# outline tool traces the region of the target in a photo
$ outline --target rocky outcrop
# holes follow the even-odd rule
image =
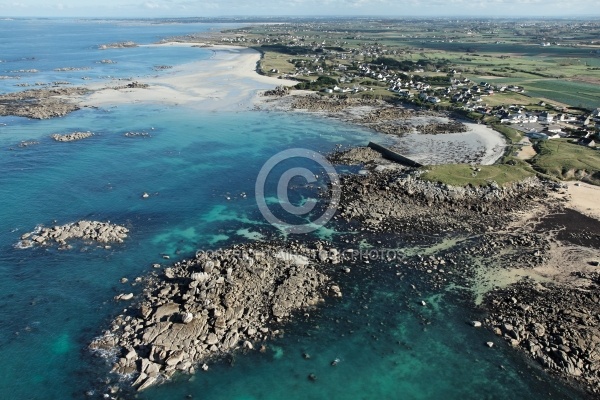
[[[140,83],[136,81],[135,81],[133,82],[132,82],[122,86],[114,87],[113,89],[117,90],[124,89],[144,89],[149,87],[149,85],[144,83]]]
[[[571,288],[548,283],[536,284],[529,282],[522,282],[507,289],[496,291],[489,295],[486,302],[490,315],[486,320],[487,326],[513,346],[521,350],[549,371],[568,379],[574,379],[583,384],[597,396],[600,392],[600,290],[597,277],[590,277],[590,285],[585,288]]]
[[[122,48],[126,48],[139,47],[137,46],[139,45],[132,41],[125,41],[127,42],[122,42],[106,44],[99,45],[99,49],[101,50],[112,49]]]
[[[68,134],[54,134],[51,136],[55,141],[64,142],[68,142],[81,140],[93,136],[94,134],[88,131],[89,132],[75,132]]]
[[[91,221],[83,220],[75,223],[71,223],[59,226],[47,227],[38,227],[35,231],[22,235],[18,247],[25,248],[30,247],[34,245],[45,246],[53,244],[66,245],[68,241],[77,240],[91,241],[105,244],[112,243],[122,243],[127,236],[129,230],[125,227],[107,222]]]
[[[262,93],[263,96],[270,97],[274,96],[276,97],[280,97],[285,96],[289,94],[290,89],[286,86],[281,85],[272,90],[268,90]]]
[[[316,94],[286,96],[289,92],[278,88],[274,90],[265,92],[266,96],[277,97],[266,101],[271,103],[275,109],[295,110],[320,113],[325,115],[369,128],[381,133],[400,136],[411,133],[432,134],[467,132],[469,127],[458,121],[448,120],[447,113],[405,107],[396,103],[375,99],[339,96],[324,96]],[[420,120],[426,119],[428,123],[414,123]]]
[[[433,134],[456,133],[460,133],[467,132],[468,130],[467,126],[460,122],[452,121],[447,123],[433,123],[422,125],[417,125],[415,128],[417,131],[423,134]]]
[[[374,150],[369,147],[357,147],[346,150],[338,151],[328,155],[328,160],[334,163],[347,165],[368,164],[372,163],[376,160],[381,160],[382,158],[381,154]]]
[[[199,253],[193,260],[183,260],[164,270],[163,275],[148,278],[142,299],[113,321],[111,329],[90,344],[90,349],[118,355],[112,371],[124,376],[135,375],[131,385],[139,391],[167,379],[177,372],[194,373],[200,363],[205,363],[213,357],[243,348],[253,349],[253,343],[262,341],[279,332],[272,328],[274,323],[286,320],[293,312],[315,306],[323,300],[323,293],[330,292],[339,297],[343,294],[337,285],[328,286],[328,279],[316,266],[329,260],[329,253],[318,259],[318,253],[300,245],[282,245],[255,244],[237,246],[214,253]]]
[[[403,168],[394,164],[387,167],[383,165],[372,166],[368,174],[343,176],[342,181],[342,196],[337,217],[347,221],[358,220],[369,230],[388,232],[401,232],[406,231],[430,233],[450,230],[463,233],[484,232],[501,226],[511,218],[511,213],[526,207],[530,199],[546,197],[548,192],[557,189],[559,185],[534,178],[503,187],[494,183],[481,187],[455,187],[444,184],[425,181],[419,178],[421,171]]]
[[[62,98],[63,96],[82,95],[90,92],[84,88],[54,88],[52,89],[37,89],[0,95],[0,116],[17,116],[38,119],[46,119],[56,117],[61,117],[79,109],[77,105]]]
[[[343,111],[350,107],[367,106],[383,106],[387,104],[381,100],[363,99],[358,98],[330,97],[315,95],[309,95],[307,96],[298,96],[293,99],[291,106],[292,109],[304,110],[312,112],[322,112],[333,113]]]

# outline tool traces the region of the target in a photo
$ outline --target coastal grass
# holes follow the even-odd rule
[[[492,124],[492,128],[503,135],[507,139],[509,143],[514,144],[519,143],[523,138],[523,133],[513,128],[503,124],[497,123],[496,124]]]
[[[572,143],[567,139],[557,139],[539,142],[536,146],[538,155],[530,161],[534,169],[548,175],[554,176],[564,180],[583,179],[595,184],[600,184],[600,151],[592,149]]]
[[[486,186],[494,182],[501,186],[505,186],[509,184],[521,181],[526,178],[534,176],[535,172],[529,168],[520,164],[514,165],[509,165],[503,164],[477,167],[478,171],[468,164],[449,164],[445,165],[426,166],[424,175],[420,178],[427,181],[444,183],[453,186]]]
[[[485,97],[485,103],[489,106],[514,105],[528,105],[534,100],[530,97],[521,93],[511,92],[500,93],[495,93],[494,95]],[[480,78],[481,82],[485,79]],[[493,81],[490,82],[494,83]]]
[[[291,63],[289,61],[293,56],[287,54],[283,54],[268,50],[265,50],[257,46],[256,49],[262,52],[263,56],[260,62],[260,66],[263,72],[268,75],[272,75],[287,74],[295,72],[295,66]],[[276,74],[270,73],[271,70],[277,70],[280,71]]]

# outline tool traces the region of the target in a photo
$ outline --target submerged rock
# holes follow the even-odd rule
[[[68,142],[81,140],[93,136],[94,134],[88,131],[89,132],[75,132],[68,134],[54,134],[51,136],[55,141],[64,142]]]

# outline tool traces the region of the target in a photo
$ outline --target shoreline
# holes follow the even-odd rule
[[[541,189],[533,184],[515,195],[522,203],[510,198],[493,197],[502,193],[495,190],[470,192],[437,184],[422,184],[408,172],[391,168],[384,175],[374,171],[367,177],[354,177],[345,183],[351,203],[342,203],[340,217],[359,220],[362,227],[393,237],[407,229],[432,234],[443,232],[462,232],[467,239],[477,243],[477,251],[469,256],[484,259],[487,264],[479,267],[485,268],[489,277],[497,277],[503,270],[509,300],[530,290],[529,286],[519,283],[522,279],[531,280],[537,285],[560,285],[558,289],[549,286],[548,292],[579,289],[569,278],[574,273],[584,274],[579,280],[596,282],[597,266],[589,264],[595,254],[561,258],[560,254],[575,248],[560,241],[550,233],[539,231],[531,218],[520,221],[514,225],[527,240],[514,239],[504,231],[503,224],[513,221],[515,209],[524,212],[538,200],[546,202],[539,213],[546,216],[568,208],[600,220],[600,207],[596,202],[600,188],[582,183],[568,183],[568,193],[556,196],[564,199],[562,204],[553,204],[543,196]],[[159,103],[167,105],[183,105],[204,110],[236,110],[250,108],[258,103],[257,91],[279,85],[296,83],[258,75],[254,68],[261,55],[256,50],[233,46],[216,46],[214,59],[194,62],[178,66],[162,77],[146,79],[142,83],[150,86],[118,89],[103,87],[91,94],[77,97],[80,106],[101,107],[141,103]],[[495,308],[488,303],[486,310],[496,312],[485,324],[492,329],[500,329],[499,335],[516,347],[522,347],[544,361],[542,365],[562,376],[580,376],[586,373],[577,349],[550,352],[531,351],[529,343],[522,339],[529,329],[510,329],[499,323],[506,308]],[[414,269],[430,273],[432,287],[439,288],[445,287],[445,270],[451,267],[440,267],[440,260],[414,262]],[[495,270],[490,257],[503,256],[495,253],[496,243],[514,249],[514,257],[504,261],[522,265],[513,272],[502,266]],[[168,371],[183,370],[194,372],[192,361],[182,363],[181,353],[165,353],[157,357],[157,364],[164,363],[171,367]],[[159,317],[155,322],[185,323],[189,313],[179,309],[162,322]],[[127,353],[117,371],[131,372],[132,360],[137,361],[138,354]],[[487,299],[494,298],[503,299],[500,285],[493,284],[482,295]],[[398,208],[404,204],[393,204],[399,198],[415,208],[406,214]],[[148,373],[139,383],[148,386],[159,382]],[[239,336],[227,336],[227,349],[236,347]],[[460,262],[459,252],[452,249],[443,257]],[[200,43],[166,43],[152,46],[194,46]],[[466,266],[458,282],[477,272]],[[142,362],[142,373],[161,368]],[[220,315],[211,315],[213,328],[223,324],[217,321]],[[362,184],[367,181],[375,194],[366,193]],[[388,184],[384,192],[379,186],[380,180]],[[389,187],[397,191],[395,197],[389,197]],[[205,336],[206,345],[214,341],[214,337]],[[530,199],[524,196],[530,188],[534,193]],[[559,270],[566,261],[572,269]],[[562,315],[552,315],[558,322],[554,326],[560,324]],[[164,290],[159,283],[154,282],[156,291]],[[362,114],[356,114],[360,119],[374,109],[367,110]],[[232,276],[230,272],[220,271],[224,277]],[[188,279],[186,270],[178,277]],[[588,262],[585,268],[576,266],[582,262]],[[360,203],[370,199],[370,207]],[[537,251],[533,254],[528,253],[531,246]],[[201,64],[204,70],[194,71]],[[206,71],[209,67],[220,71]],[[353,198],[353,191],[360,194]],[[529,230],[524,228],[533,223]],[[434,212],[432,206],[439,206]]]
[[[127,88],[115,90],[105,83],[90,86],[91,94],[75,98],[76,104],[83,107],[103,107],[142,103],[160,103],[166,105],[180,105],[205,110],[224,110],[233,111],[252,108],[256,104],[259,92],[279,85],[292,86],[298,82],[262,76],[256,72],[256,66],[262,55],[252,48],[225,45],[213,45],[202,49],[212,50],[214,54],[210,59],[197,61],[176,66],[163,76],[144,79],[140,82],[149,86],[145,88]],[[168,42],[143,46],[148,47],[164,47],[169,46],[186,47],[203,46],[205,43],[191,43]]]
[[[529,336],[519,327],[517,338],[499,322],[506,307],[489,305],[506,291],[518,299],[529,287],[522,281],[548,286],[548,294],[556,290],[578,292],[571,279],[572,272],[583,271],[583,279],[595,270],[576,268],[594,254],[560,259],[560,254],[574,246],[558,239],[554,233],[561,227],[552,221],[541,229],[536,221],[541,217],[562,212],[566,203],[556,201],[556,195],[564,195],[563,185],[534,178],[505,187],[460,188],[419,180],[419,171],[399,166],[368,152],[360,156],[369,173],[345,176],[341,183],[342,196],[333,223],[336,227],[352,227],[359,233],[343,246],[357,248],[362,243],[405,243],[403,267],[434,291],[444,291],[456,286],[466,289],[474,299],[480,294],[483,305],[471,304],[473,314],[487,313],[484,326],[495,332],[500,327],[499,340],[507,340],[516,348],[527,350]],[[112,370],[132,378],[129,384],[136,390],[141,390],[170,378],[176,371],[192,375],[226,353],[254,351],[268,339],[268,335],[256,338],[247,335],[248,329],[226,330],[221,315],[231,315],[229,311],[193,310],[198,304],[189,301],[190,290],[200,286],[193,281],[205,282],[206,275],[196,275],[205,261],[202,254],[193,259],[172,264],[158,275],[151,274],[143,296],[137,297],[126,313],[117,317],[113,323],[121,328],[93,342],[92,348],[107,350],[118,358]],[[341,243],[320,242],[308,237],[291,250],[280,240],[266,242],[271,254],[291,253],[284,265],[310,255],[307,249],[318,249],[305,259],[308,267],[333,279],[340,273],[349,273],[353,262],[335,259],[346,253],[338,251]],[[248,261],[255,258],[249,250],[265,244],[233,245],[233,249],[242,249],[234,258],[222,257],[219,272],[210,267],[205,272],[216,274],[213,278],[229,285],[237,275],[243,283],[246,271],[257,272]],[[574,386],[569,377],[578,377],[568,365],[545,363],[545,369],[566,379],[565,383]],[[264,313],[262,320],[276,323],[261,326],[263,332],[279,328],[277,307],[270,306],[256,311]],[[189,335],[196,335],[194,320],[199,311],[202,316],[198,339],[202,352],[186,345]],[[477,284],[484,280],[479,271],[488,272],[487,278],[508,280],[503,287],[496,282],[478,293]],[[561,313],[548,315],[547,319],[536,319],[537,324],[549,323],[544,332],[550,332],[553,326],[562,322]],[[574,361],[590,366],[577,370],[587,379],[597,362],[578,358]],[[572,270],[560,271],[561,259],[574,263]],[[574,349],[582,349],[589,344],[585,340],[572,345]],[[551,360],[555,355],[549,350],[541,355],[543,360]],[[334,293],[342,293],[348,289],[342,282]],[[169,309],[169,314],[164,314],[165,304],[178,303]],[[216,344],[212,332],[225,339]],[[534,281],[536,274],[548,278]],[[178,332],[186,332],[180,343]],[[132,337],[125,333],[133,330],[137,333]],[[355,262],[360,264],[366,261],[359,257]],[[588,390],[593,391],[595,387],[588,382]],[[368,161],[369,154],[378,158]],[[305,310],[308,303],[295,311]],[[168,287],[171,292],[165,296]]]
[[[467,121],[463,119],[451,117],[447,113],[423,110],[391,104],[381,100],[354,98],[347,99],[337,98],[320,98],[314,91],[294,91],[289,94],[265,97],[256,108],[267,111],[298,112],[331,118],[362,127],[384,135],[387,145],[394,148],[404,155],[424,165],[451,164],[470,163],[468,164],[493,165],[504,156],[507,142],[502,134],[486,126]]]

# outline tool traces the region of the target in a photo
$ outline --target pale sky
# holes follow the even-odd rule
[[[80,0],[0,0],[0,17],[38,16],[43,17],[121,17],[125,18],[146,17],[200,17],[223,16],[260,16],[273,15],[277,16],[328,15],[399,16],[489,16],[533,18],[547,16],[586,16],[591,17],[600,16],[600,0],[571,1],[567,0],[491,0],[487,1],[471,0],[257,0],[107,0],[100,1]]]

